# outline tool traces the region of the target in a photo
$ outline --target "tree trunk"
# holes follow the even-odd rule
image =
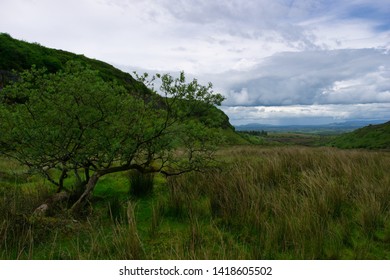
[[[100,174],[96,172],[90,177],[87,184],[86,185],[85,191],[83,192],[77,201],[73,204],[71,208],[70,207],[71,212],[77,212],[85,201],[89,198],[91,193],[96,185],[101,175]]]

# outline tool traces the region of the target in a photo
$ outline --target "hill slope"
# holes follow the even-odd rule
[[[78,55],[70,52],[43,47],[37,43],[30,43],[12,38],[10,35],[4,33],[0,33],[0,88],[1,88],[13,79],[12,71],[20,71],[30,69],[34,65],[38,68],[47,68],[49,72],[55,72],[63,68],[67,61],[71,60],[75,60],[87,65],[96,70],[98,70],[101,76],[105,80],[115,80],[125,87],[127,90],[141,92],[145,94],[148,92],[146,87],[141,83],[137,82],[130,74],[123,72],[104,62],[88,58],[83,55]]]
[[[336,147],[343,148],[356,148],[379,149],[390,149],[390,121],[385,123],[376,125],[369,125],[365,127],[356,130],[352,132],[341,135],[331,142],[331,145]]]
[[[30,43],[12,38],[9,34],[0,33],[0,90],[11,81],[16,79],[13,71],[20,71],[29,69],[34,65],[38,68],[46,68],[50,72],[55,72],[63,68],[68,60],[74,60],[90,66],[93,70],[98,70],[102,78],[107,81],[115,80],[126,88],[130,92],[134,94],[139,94],[145,96],[151,93],[145,85],[135,80],[131,75],[120,70],[107,63],[97,60],[88,58],[83,55],[79,55],[66,51],[53,49],[42,46],[37,43]],[[226,136],[234,143],[240,138],[234,132],[234,128],[230,123],[226,114],[217,108],[213,107],[210,111],[207,116],[203,116],[200,121],[211,127],[219,127],[229,131]]]

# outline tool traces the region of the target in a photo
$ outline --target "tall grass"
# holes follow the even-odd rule
[[[35,226],[31,219],[29,218],[34,210],[44,199],[48,197],[49,191],[45,185],[34,186],[32,189],[24,189],[12,183],[4,183],[0,189],[0,259],[18,259],[31,258],[33,251],[34,245],[45,241],[46,236],[40,236],[41,232],[41,227]]]
[[[145,174],[140,172],[136,170],[132,170],[134,171],[129,172],[129,179],[130,183],[129,194],[134,197],[137,198],[144,197],[149,195],[152,193],[154,184],[153,179],[154,181],[154,175],[151,173],[147,173]]]
[[[267,149],[247,148],[232,150],[220,155],[231,162],[223,171],[204,174],[187,174],[180,180],[191,182],[189,187],[179,189],[186,192],[185,197],[192,197],[191,190],[196,193],[207,193],[212,218],[219,228],[239,238],[240,242],[246,244],[250,258],[279,258],[318,259],[341,258],[380,258],[389,255],[389,249],[378,255],[376,249],[361,245],[367,242],[376,247],[382,246],[383,237],[381,231],[389,225],[390,177],[386,172],[390,167],[390,159],[389,154],[359,151],[342,151],[328,148],[314,149],[292,147]],[[194,199],[190,199],[185,205],[194,204]]]
[[[0,258],[13,259],[19,258],[36,259],[42,258],[57,259],[386,259],[390,258],[390,171],[390,153],[352,150],[346,151],[330,148],[279,147],[270,148],[251,147],[235,147],[222,150],[218,156],[224,164],[221,168],[204,173],[189,173],[164,180],[160,177],[155,178],[153,193],[146,196],[134,196],[128,201],[125,193],[110,194],[107,201],[95,203],[91,216],[84,220],[75,221],[58,213],[39,221],[31,220],[29,214],[49,192],[48,188],[17,183],[0,183]],[[115,180],[108,180],[103,187],[110,183],[115,190]]]

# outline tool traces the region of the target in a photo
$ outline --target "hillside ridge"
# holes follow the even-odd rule
[[[360,128],[348,133],[341,135],[332,141],[330,145],[341,148],[354,148],[377,149],[390,149],[390,121],[380,124],[370,125]]]
[[[75,54],[67,51],[50,48],[41,45],[37,43],[31,43],[21,40],[14,39],[8,34],[4,33],[0,33],[0,88],[4,87],[7,83],[15,78],[13,71],[19,72],[30,69],[34,65],[38,68],[45,68],[52,73],[62,69],[69,60],[74,60],[89,66],[93,69],[98,71],[102,78],[107,81],[111,80],[115,80],[122,85],[129,91],[147,94],[148,90],[143,84],[137,81],[128,73],[124,72],[105,62],[89,58],[80,54]]]

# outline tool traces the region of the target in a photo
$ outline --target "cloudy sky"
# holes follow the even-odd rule
[[[108,62],[126,71],[168,72],[174,74],[181,70],[205,83],[211,80],[215,89],[227,97],[221,109],[225,111],[233,124],[257,123],[276,124],[305,124],[328,123],[359,119],[390,119],[390,0],[67,0],[0,0],[0,32],[6,32],[15,38],[77,53]]]

